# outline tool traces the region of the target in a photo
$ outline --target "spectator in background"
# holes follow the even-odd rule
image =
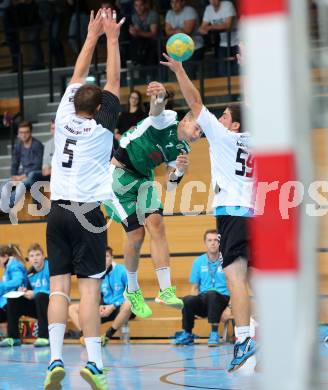
[[[99,309],[102,324],[110,321],[114,321],[111,326],[102,337],[102,346],[105,346],[107,343],[114,335],[119,328],[135,317],[131,312],[130,303],[124,299],[123,294],[127,286],[127,281],[126,270],[123,265],[117,264],[113,261],[113,251],[111,247],[106,247],[106,266],[107,270],[101,285],[101,295],[102,297]],[[72,321],[77,328],[81,330],[79,323],[79,304],[74,304],[69,306],[69,314]]]
[[[69,42],[73,51],[75,55],[79,54],[81,48],[86,38],[88,29],[89,18],[90,10],[87,3],[87,0],[66,0],[72,13],[69,26],[68,36]]]
[[[45,144],[44,149],[42,165],[42,172],[43,180],[50,180],[52,162],[52,158],[55,150],[54,136],[55,130],[55,119],[51,119],[50,126],[50,132],[52,136]]]
[[[206,7],[201,26],[198,31],[203,35],[205,35],[212,31],[219,33],[219,43],[216,49],[216,56],[220,61],[218,67],[219,76],[227,76],[227,64],[225,60],[228,56],[228,33],[222,31],[231,30],[231,42],[230,57],[234,57],[234,59],[231,63],[231,75],[238,75],[238,65],[236,56],[238,52],[238,42],[239,44],[236,28],[236,11],[234,6],[230,1],[210,0],[210,4]]]
[[[43,152],[44,148],[41,142],[32,137],[32,124],[28,121],[21,121],[18,127],[18,137],[19,141],[14,145],[11,166],[11,182],[10,182],[3,186],[1,200],[1,207],[4,212],[8,212],[21,198],[24,194],[26,189],[30,189],[33,184],[42,176],[42,166]],[[15,186],[16,190],[11,193],[12,187]],[[22,172],[20,169],[22,166]]]
[[[45,259],[42,247],[38,244],[32,244],[28,250],[28,260],[31,267],[28,272],[28,277],[29,283],[28,287],[21,287],[17,290],[25,294],[18,298],[8,298],[7,304],[8,337],[0,342],[0,347],[9,347],[21,345],[21,340],[19,336],[19,318],[24,315],[37,319],[38,323],[38,337],[34,344],[35,347],[44,347],[49,346],[48,325],[47,314],[50,290],[50,281],[48,263]]]
[[[5,269],[2,278],[0,282],[0,322],[7,322],[7,299],[3,295],[9,292],[17,290],[20,287],[26,287],[28,283],[27,272],[24,265],[24,259],[17,245],[10,245],[6,246],[0,246],[0,267]]]
[[[142,94],[137,90],[135,90],[130,93],[127,106],[127,111],[123,111],[120,115],[118,121],[117,128],[114,133],[114,149],[117,149],[119,140],[124,133],[130,129],[137,125],[137,123],[144,119],[148,116],[145,111],[145,109],[142,100]]]
[[[229,301],[230,298],[225,275],[221,265],[222,259],[217,232],[214,228],[213,230],[207,230],[204,235],[204,240],[207,252],[199,257],[194,261],[190,277],[190,283],[192,284],[191,295],[183,297],[184,305],[182,312],[183,317],[182,320],[183,332],[178,335],[173,343],[176,345],[191,345],[194,341],[194,336],[192,332],[194,325],[195,316],[206,318],[211,326],[211,332],[208,341],[208,346],[217,346],[219,342],[218,326],[224,312],[224,319],[228,318],[230,314]]]
[[[204,43],[202,37],[198,31],[199,27],[199,18],[196,10],[192,7],[185,5],[185,0],[171,0],[171,10],[168,11],[165,18],[165,31],[167,36],[169,37],[177,33],[184,33],[190,35],[193,39],[195,43],[195,51],[191,59],[194,61],[202,60],[204,53]]]
[[[132,36],[131,49],[131,59],[136,64],[147,66],[157,64],[158,62],[157,43],[156,38],[158,37],[159,29],[159,16],[156,11],[150,10],[149,1],[147,0],[134,0],[134,7],[135,11],[132,17],[132,23],[129,28],[130,35]]]

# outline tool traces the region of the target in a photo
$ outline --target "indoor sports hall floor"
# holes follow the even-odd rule
[[[203,389],[228,390],[254,390],[257,384],[260,390],[261,374],[249,374],[251,363],[238,374],[227,374],[226,370],[227,362],[231,359],[233,346],[231,344],[209,349],[206,345],[200,345],[176,348],[169,345],[139,344],[122,345],[118,344],[104,348],[104,364],[110,368],[109,379],[109,389],[114,390],[156,390]],[[49,349],[36,349],[29,345],[0,351],[0,390],[10,390],[43,389],[42,384],[49,355]],[[81,390],[89,388],[79,376],[80,362],[86,360],[86,352],[83,347],[75,345],[64,345],[65,363],[68,373],[63,384],[63,390]],[[321,389],[328,389],[328,347],[322,344],[320,346],[321,363]]]

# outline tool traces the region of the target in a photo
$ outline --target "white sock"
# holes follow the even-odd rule
[[[2,187],[0,197],[0,208],[3,212],[8,213],[10,209],[10,199],[13,186],[11,186],[13,185],[9,182]]]
[[[171,287],[171,282],[170,267],[164,267],[156,269],[156,272],[158,280],[160,286],[160,290],[163,291],[168,288]]]
[[[236,335],[237,339],[238,340],[236,341],[241,343],[245,341],[247,337],[250,337],[250,326],[243,326],[241,327],[235,327]]]
[[[49,332],[49,340],[50,344],[51,358],[50,362],[51,362],[58,359],[63,360],[62,352],[63,346],[64,337],[66,325],[61,323],[51,323],[53,324],[49,324],[48,328]]]
[[[126,271],[128,282],[128,292],[131,293],[137,291],[139,288],[139,286],[137,278],[137,272],[134,272]]]
[[[99,370],[102,370],[103,368],[102,354],[101,347],[101,338],[99,337],[86,337],[85,339],[85,343],[87,351],[88,357],[88,361],[93,362],[94,362]]]

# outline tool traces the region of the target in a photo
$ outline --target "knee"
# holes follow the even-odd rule
[[[44,302],[49,301],[49,294],[42,292],[37,293],[34,297],[34,298],[36,301],[40,301]]]
[[[153,238],[161,237],[161,238],[165,237],[165,227],[164,223],[163,218],[160,214],[154,214],[149,217],[149,218],[146,225],[151,236]]]
[[[120,312],[128,314],[132,313],[131,312],[131,305],[129,301],[125,301],[121,306],[120,308]]]
[[[212,300],[217,298],[218,297],[218,293],[216,291],[212,290],[208,291],[206,293],[206,298]]]
[[[187,296],[186,296],[182,298],[182,299],[184,303],[184,307],[190,306],[193,302],[195,298],[195,296],[191,295]]]

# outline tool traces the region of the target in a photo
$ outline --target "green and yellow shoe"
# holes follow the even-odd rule
[[[94,362],[87,362],[86,367],[85,367],[80,370],[80,374],[85,381],[90,385],[93,390],[107,390],[109,389],[107,379],[107,374],[109,370],[107,369],[99,370]]]
[[[138,317],[142,318],[146,318],[152,315],[152,311],[151,309],[145,301],[140,289],[136,291],[131,293],[130,293],[126,290],[124,293],[125,298],[131,303],[131,311]]]
[[[55,360],[49,365],[46,378],[44,384],[44,389],[47,390],[61,390],[62,388],[61,382],[64,378],[65,376],[65,372],[64,365],[62,361],[63,360],[57,359],[59,360]]]
[[[176,296],[176,286],[172,286],[162,291],[161,290],[155,300],[156,303],[163,304],[177,309],[180,310],[182,309],[184,305],[183,301]]]
[[[33,345],[35,346],[33,347],[48,347],[50,344],[48,339],[46,338],[37,338]]]
[[[9,337],[5,338],[1,341],[0,342],[0,348],[5,348],[9,347],[20,346],[22,344],[20,339],[12,338],[7,338]]]
[[[101,337],[101,346],[104,347],[106,346],[110,339],[108,339],[110,338],[105,335],[107,334],[103,334]]]

